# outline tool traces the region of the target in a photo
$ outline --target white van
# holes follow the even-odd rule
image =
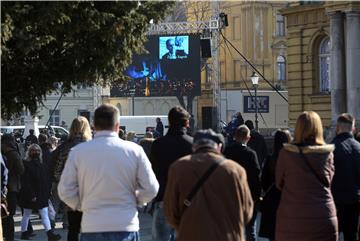
[[[168,117],[165,115],[151,115],[149,116],[120,116],[120,128],[124,130],[127,133],[131,131],[135,132],[137,136],[141,137],[145,134],[147,130],[150,131],[154,131],[156,127],[156,118],[160,118],[163,124],[164,128],[164,136],[167,132],[168,128]]]
[[[45,126],[43,125],[38,125],[39,130],[40,134],[45,129],[49,129],[49,132],[57,137],[63,139],[61,140],[65,140],[68,137],[69,133],[65,128],[58,126],[50,126],[50,128],[45,128]],[[21,137],[25,138],[30,134],[28,133],[24,133],[25,127],[26,126],[1,126],[1,133],[6,134],[10,133],[14,133],[15,137]]]

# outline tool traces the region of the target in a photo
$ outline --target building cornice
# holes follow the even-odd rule
[[[325,8],[327,13],[331,13],[341,11],[339,12],[344,12],[359,11],[360,13],[360,2],[354,2],[356,1],[348,2],[342,2],[338,1],[340,2],[326,2],[325,4]]]

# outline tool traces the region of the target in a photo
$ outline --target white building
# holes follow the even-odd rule
[[[44,102],[44,106],[39,107],[39,111],[38,115],[39,119],[39,125],[45,125],[49,121],[49,125],[61,125],[64,120],[68,128],[69,128],[73,119],[78,116],[85,116],[91,122],[93,119],[93,115],[94,111],[101,103],[101,87],[95,86],[94,87],[78,86],[79,87],[74,87],[72,92],[63,95],[59,101],[61,94],[52,94],[48,96]],[[55,106],[59,100],[58,107]]]

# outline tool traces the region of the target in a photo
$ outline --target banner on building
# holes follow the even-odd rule
[[[256,111],[256,106],[255,97],[254,95],[252,96],[244,96],[244,113],[255,113]],[[258,104],[258,113],[269,113],[269,96],[257,96]]]

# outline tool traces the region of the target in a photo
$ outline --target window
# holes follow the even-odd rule
[[[281,55],[277,57],[277,80],[280,81],[285,81],[286,72],[286,68],[285,65],[286,67],[285,58]]]
[[[284,16],[280,15],[281,14],[276,14],[276,36],[285,36],[285,27]]]
[[[50,125],[54,125],[59,126],[60,124],[60,110],[49,110],[50,122],[49,120]]]
[[[330,90],[330,40],[328,36],[321,41],[319,49],[319,91],[322,92],[329,92]]]

